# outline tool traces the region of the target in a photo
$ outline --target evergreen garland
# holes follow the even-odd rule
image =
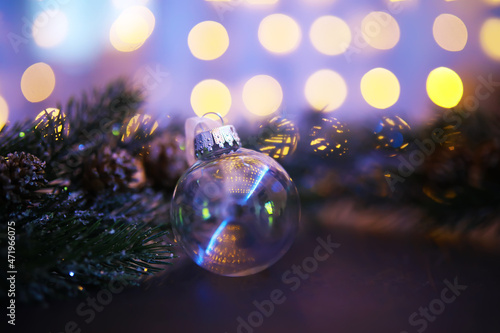
[[[102,91],[94,91],[91,97],[84,93],[81,99],[71,99],[64,108],[59,106],[60,112],[47,110],[35,120],[6,126],[0,133],[0,205],[1,261],[7,262],[7,244],[8,222],[15,222],[15,268],[17,272],[16,291],[22,301],[42,301],[49,297],[65,297],[78,295],[93,287],[104,287],[116,279],[128,284],[138,284],[144,276],[158,272],[175,257],[172,246],[168,241],[168,202],[161,194],[143,186],[130,186],[138,164],[134,159],[140,160],[140,152],[156,137],[149,123],[138,124],[133,135],[126,128],[133,117],[140,114],[141,92],[131,88],[122,80],[117,80]],[[2,288],[3,297],[8,288]]]

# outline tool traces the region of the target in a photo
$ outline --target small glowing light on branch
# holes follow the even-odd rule
[[[363,37],[368,44],[377,49],[386,50],[393,48],[398,42],[400,38],[400,29],[398,24],[394,17],[387,13],[380,11],[376,11],[368,14],[362,21],[361,28]]]
[[[338,109],[344,102],[347,96],[347,87],[343,78],[337,73],[328,69],[322,69],[311,75],[308,79],[305,86],[305,95],[308,102],[314,109],[329,112]]]
[[[0,97],[0,130],[4,127],[7,122],[9,113],[8,105],[4,98],[1,95]]]
[[[319,52],[328,55],[337,55],[345,52],[351,42],[352,37],[349,26],[340,18],[333,16],[323,16],[315,20],[310,29],[310,38],[313,45]]]
[[[295,50],[298,46],[301,40],[301,29],[294,19],[284,14],[273,14],[264,18],[259,25],[258,34],[259,41],[265,49],[273,53],[280,54],[286,54]]]
[[[229,37],[227,32],[223,25],[214,21],[205,21],[198,24],[192,28],[188,36],[188,45],[191,52],[196,58],[203,60],[213,60],[218,58],[225,53],[229,45]]]
[[[435,19],[433,27],[433,35],[436,42],[439,46],[448,51],[456,52],[463,50],[466,45],[468,37],[467,27],[461,19],[454,15],[448,14],[441,14]]]
[[[257,75],[248,80],[245,84],[243,90],[243,101],[247,109],[252,113],[259,116],[266,116],[276,112],[282,102],[283,96],[282,88],[277,80],[270,76],[266,75]]]
[[[191,95],[191,105],[196,115],[201,116],[208,112],[215,112],[223,116],[227,115],[231,106],[232,101],[229,89],[220,81],[212,79],[208,79],[200,82],[193,89]]]
[[[500,61],[500,44],[499,40],[500,32],[500,18],[488,18],[484,23],[481,28],[480,35],[480,39],[481,45],[485,53],[493,59],[499,61]]]
[[[437,105],[444,108],[451,108],[456,106],[460,101],[463,95],[463,84],[461,79],[457,73],[450,69],[445,67],[440,67],[433,70],[428,76],[426,85],[429,98]]]
[[[400,85],[396,76],[389,70],[382,68],[375,68],[366,73],[363,77],[360,85],[362,96],[369,105],[379,109],[385,109],[390,107],[396,103],[400,95]]]
[[[62,12],[58,10],[42,11],[36,18],[33,24],[33,37],[36,44],[43,48],[50,48],[58,45],[66,39],[68,33],[69,23],[66,15]]]
[[[55,75],[51,67],[45,63],[40,62],[34,64],[26,69],[21,78],[21,89],[24,96],[27,100],[33,103],[43,101],[51,95],[55,87],[56,80],[55,79]]]
[[[110,30],[110,42],[116,50],[123,52],[131,52],[141,47],[153,32],[155,25],[155,19],[154,15],[147,7],[141,6],[133,6],[125,9],[114,22]]]

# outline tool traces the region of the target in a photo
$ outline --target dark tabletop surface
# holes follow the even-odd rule
[[[82,299],[49,302],[48,306],[24,305],[18,308],[16,330],[22,332],[107,332],[239,332],[243,333],[264,332],[500,332],[500,260],[498,256],[489,255],[468,249],[446,249],[437,247],[421,237],[375,235],[332,228],[309,227],[303,229],[289,252],[272,267],[255,275],[239,278],[222,277],[203,270],[187,259],[178,261],[174,268],[145,282],[142,286],[112,291],[91,291],[90,296],[100,301],[94,310]],[[317,238],[339,244],[331,248],[332,253],[315,249],[321,244]],[[293,269],[304,265],[300,272]]]

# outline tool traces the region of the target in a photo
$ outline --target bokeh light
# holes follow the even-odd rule
[[[147,7],[141,6],[134,6],[124,9],[122,12],[112,25],[110,32],[110,42],[115,49],[121,52],[131,52],[141,47],[153,32],[155,25],[155,16]]]
[[[35,128],[40,130],[49,129],[49,132],[50,133],[45,133],[45,136],[52,134],[57,136],[61,136],[64,134],[66,137],[69,133],[69,123],[64,121],[64,130],[62,124],[56,128],[55,132],[54,132],[50,123],[54,121],[57,122],[59,117],[61,117],[63,121],[66,119],[66,115],[63,113],[61,114],[60,110],[56,108],[47,108],[43,110],[36,116],[35,121],[36,123]]]
[[[227,32],[223,25],[214,21],[206,21],[199,23],[190,30],[188,37],[188,45],[191,52],[196,58],[203,60],[213,60],[218,58],[225,53],[229,45],[229,37]]]
[[[278,81],[272,77],[267,75],[257,75],[247,81],[244,86],[242,95],[245,106],[251,113],[260,116],[267,116],[277,111],[281,104],[283,99],[283,94],[282,89]]]
[[[437,105],[444,108],[451,108],[456,106],[460,101],[463,95],[463,84],[461,79],[457,73],[450,69],[445,67],[440,67],[433,70],[428,76],[426,85],[429,98]]]
[[[486,3],[492,5],[500,5],[500,0],[482,0]]]
[[[5,99],[1,96],[0,97],[0,131],[4,127],[7,122],[9,113],[8,105]]]
[[[375,68],[366,73],[361,80],[360,88],[363,97],[368,104],[379,109],[385,109],[390,107],[396,103],[399,98],[400,92],[400,85],[396,76],[389,70],[382,68]]]
[[[298,46],[301,40],[301,29],[294,19],[284,14],[273,14],[264,18],[259,25],[258,34],[259,41],[265,49],[273,53],[282,54],[286,54],[295,50]]]
[[[32,65],[26,69],[21,78],[21,89],[24,96],[27,100],[33,103],[42,101],[48,98],[52,93],[55,87],[56,80],[55,75],[52,69],[48,64],[41,62]]]
[[[215,112],[223,116],[227,115],[231,106],[232,101],[229,89],[220,81],[212,79],[207,79],[197,84],[193,89],[191,95],[191,105],[195,113],[200,117],[209,112]]]
[[[35,118],[35,121],[38,121],[44,119],[47,115],[52,119],[57,119],[57,116],[58,118],[60,114],[60,110],[56,108],[47,108],[38,113],[40,114],[38,114]],[[63,113],[62,117],[65,118],[65,114]],[[36,125],[35,128],[39,126],[37,125]]]
[[[363,37],[368,44],[374,48],[382,50],[387,50],[393,48],[398,42],[400,38],[400,29],[398,24],[394,17],[387,13],[382,11],[377,11],[369,13],[362,21],[361,28]]]
[[[500,18],[488,18],[484,23],[481,28],[480,35],[480,39],[481,45],[485,53],[493,59],[499,61],[500,61]]]
[[[310,40],[314,47],[320,52],[327,55],[337,55],[343,53],[348,48],[352,38],[349,26],[340,18],[333,16],[323,16],[315,20],[310,29]]]
[[[456,52],[463,50],[466,45],[468,37],[467,27],[461,19],[454,15],[448,14],[440,14],[435,20],[433,26],[433,35],[436,42],[439,46],[448,51]]]
[[[33,24],[33,37],[36,44],[43,48],[51,48],[56,46],[63,42],[67,36],[69,27],[69,22],[67,16],[62,12],[58,10],[52,10],[48,11],[44,11],[38,14]]]
[[[322,69],[311,75],[308,79],[305,86],[305,95],[308,102],[314,109],[329,112],[338,109],[344,102],[347,96],[347,87],[343,78],[337,72],[327,69]]]

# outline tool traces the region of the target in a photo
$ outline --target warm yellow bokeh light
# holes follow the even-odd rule
[[[1,95],[0,97],[0,130],[4,127],[8,119],[9,112],[8,105],[4,98]]]
[[[309,35],[311,42],[316,49],[320,52],[327,55],[337,55],[345,52],[351,42],[352,36],[349,26],[340,18],[333,16],[323,16],[314,21],[311,27]]]
[[[40,114],[38,114],[35,118],[35,121],[43,119],[48,115],[51,119],[56,119],[58,116],[59,118],[60,110],[56,108],[47,108],[38,113]],[[65,117],[64,112],[62,116],[64,119]]]
[[[260,116],[266,116],[271,114],[278,110],[282,102],[283,96],[282,88],[277,80],[270,76],[266,75],[257,75],[248,80],[244,86],[242,95],[245,106],[251,113]]]
[[[362,21],[361,26],[363,37],[368,44],[377,49],[386,50],[393,48],[398,42],[400,38],[400,29],[398,24],[394,17],[385,12],[379,11],[369,13]]]
[[[25,70],[21,79],[21,89],[24,96],[27,100],[33,103],[43,101],[51,95],[55,87],[56,80],[55,75],[51,67],[45,63],[40,62],[34,64]]]
[[[500,5],[500,0],[482,0],[486,3],[492,5]]]
[[[155,19],[154,15],[147,7],[141,6],[133,6],[125,9],[114,22],[110,30],[110,42],[115,49],[122,52],[130,52],[136,50],[141,47],[153,32],[155,25]]]
[[[196,58],[203,60],[213,60],[218,58],[225,53],[229,45],[229,37],[227,32],[223,25],[214,21],[205,21],[198,24],[192,28],[188,36],[188,45],[191,52]]]
[[[400,85],[396,76],[389,70],[382,68],[375,68],[366,73],[361,80],[360,88],[363,97],[368,104],[379,109],[385,109],[391,107],[398,101],[400,94]]]
[[[436,42],[439,46],[448,51],[454,52],[463,50],[467,42],[468,36],[467,28],[463,21],[455,15],[447,14],[440,14],[435,20],[433,26],[433,35]]]
[[[193,89],[191,95],[191,105],[196,115],[201,116],[208,112],[215,112],[223,116],[227,115],[231,106],[232,101],[229,89],[220,81],[212,79],[208,79],[200,82]]]
[[[56,121],[60,114],[60,110],[56,108],[47,108],[43,110],[36,116],[35,121],[36,123],[35,128],[42,129],[49,126],[49,120]],[[64,125],[64,134],[63,131],[63,125],[57,126],[57,132],[60,136],[61,134],[68,135],[69,133],[69,123],[65,122]],[[64,121],[66,119],[66,115],[62,113],[61,117]]]
[[[54,10],[52,11],[44,11],[39,14],[38,15],[33,24],[33,37],[36,44],[41,47],[46,48],[55,47],[65,40],[68,33],[69,26],[69,22],[66,15],[62,12],[58,10]]]
[[[298,46],[301,40],[301,29],[294,19],[284,14],[273,14],[264,18],[259,25],[258,34],[259,41],[265,49],[273,53],[282,54],[286,54],[295,50]]]
[[[328,69],[324,69],[316,72],[309,77],[305,86],[305,95],[308,102],[314,109],[329,112],[338,109],[344,102],[347,96],[347,86],[343,78],[337,73]]]
[[[500,61],[500,18],[488,18],[484,23],[481,28],[480,35],[480,39],[481,45],[485,53],[493,59],[499,61]]]
[[[440,67],[432,70],[427,79],[426,87],[429,98],[437,105],[444,108],[451,108],[456,106],[460,101],[463,95],[463,84],[461,79],[457,73],[450,69],[445,67]]]

